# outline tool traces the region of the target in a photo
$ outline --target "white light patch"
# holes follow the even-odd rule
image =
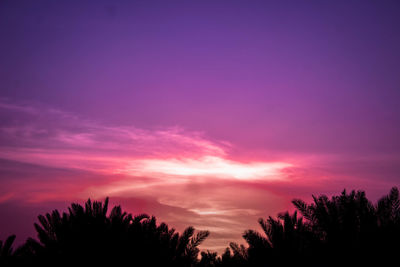
[[[143,175],[152,177],[161,175],[174,176],[192,176],[222,178],[232,178],[240,180],[257,180],[261,179],[266,180],[282,180],[286,178],[282,173],[282,169],[292,166],[291,164],[279,162],[253,162],[245,163],[233,161],[214,156],[206,156],[198,159],[178,159],[174,158],[170,159],[152,159],[134,160],[124,169],[118,171],[132,175]]]

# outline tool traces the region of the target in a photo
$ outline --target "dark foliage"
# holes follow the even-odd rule
[[[365,193],[361,191],[348,193],[344,190],[341,195],[330,198],[324,195],[318,196],[313,196],[313,203],[309,204],[296,198],[293,203],[297,210],[291,215],[287,212],[278,215],[277,219],[271,218],[258,220],[263,232],[263,234],[253,230],[246,231],[243,236],[248,245],[247,249],[241,249],[236,245],[227,251],[221,258],[221,266],[362,266],[397,266],[399,262],[397,253],[400,249],[400,201],[398,188],[394,187],[387,196],[382,197],[375,206],[366,198]],[[302,217],[297,216],[299,211]]]
[[[67,213],[60,214],[57,210],[38,217],[39,223],[33,224],[39,236],[37,241],[31,238],[22,246],[13,252],[12,246],[15,236],[10,236],[4,243],[0,241],[0,266],[16,265],[43,266],[71,265],[150,266],[193,266],[204,267],[277,266],[398,266],[397,254],[400,249],[400,201],[398,188],[394,187],[387,196],[380,199],[375,205],[370,202],[362,191],[343,192],[339,195],[329,198],[325,195],[313,196],[313,202],[309,204],[296,198],[293,203],[297,210],[292,215],[287,212],[279,214],[276,218],[258,219],[263,233],[252,230],[246,230],[243,236],[248,246],[232,243],[220,257],[216,252],[202,251],[200,259],[198,247],[208,235],[207,230],[196,233],[193,227],[188,227],[181,235],[164,223],[157,225],[156,219],[145,214],[134,216],[122,211],[121,206],[116,206],[108,213],[108,198],[104,203],[87,201],[84,206],[72,204]]]
[[[187,227],[181,235],[164,223],[157,225],[155,217],[150,217],[145,214],[134,216],[122,211],[121,206],[115,206],[107,216],[108,202],[108,197],[104,203],[88,200],[84,206],[77,204],[72,204],[67,213],[60,214],[57,210],[47,214],[38,216],[39,223],[35,223],[34,226],[38,234],[39,242],[31,238],[13,254],[13,263],[20,265],[43,265],[47,266],[64,265],[71,266],[75,264],[92,266],[97,265],[103,265],[116,266],[120,265],[139,266],[193,266],[198,260],[199,246],[209,234],[206,230],[196,233],[194,227]],[[4,247],[4,258],[13,253],[7,240]]]
[[[10,235],[4,242],[4,244],[0,239],[0,266],[2,265],[6,265],[12,263],[14,253],[13,252],[12,245],[16,237],[15,235]]]

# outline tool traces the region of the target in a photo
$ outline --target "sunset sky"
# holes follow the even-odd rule
[[[257,220],[292,208],[290,201],[294,198],[310,200],[312,194],[339,194],[344,188],[365,190],[369,198],[375,200],[400,182],[400,1],[392,1],[127,1],[20,1],[2,0],[0,4],[0,238],[16,233],[18,243],[35,234],[33,224],[37,215],[57,208],[64,211],[71,201],[83,203],[88,197],[101,200],[109,196],[112,204],[119,204],[131,213],[145,212],[179,230],[191,224],[197,229],[212,231],[202,248],[221,251],[232,241],[240,242],[243,231],[250,228],[259,230]]]

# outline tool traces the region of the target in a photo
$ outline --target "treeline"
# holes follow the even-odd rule
[[[196,231],[192,226],[179,233],[165,223],[157,224],[156,219],[145,214],[133,216],[122,211],[121,206],[116,206],[108,213],[108,197],[104,203],[88,200],[84,206],[73,203],[63,215],[57,210],[38,217],[38,223],[33,224],[38,234],[38,240],[30,238],[21,246],[13,250],[14,235],[0,243],[0,266],[62,266],[83,265],[92,266],[99,265],[122,266],[200,266],[204,267],[217,266],[368,266],[399,266],[400,238],[400,203],[398,187],[393,187],[389,194],[383,197],[375,204],[370,203],[363,191],[342,192],[340,195],[329,198],[324,195],[314,196],[311,205],[298,199],[292,201],[296,209],[291,215],[287,212],[279,214],[276,218],[258,219],[262,232],[247,230],[242,234],[247,246],[232,243],[222,255],[208,251],[200,252],[198,247],[209,235],[208,231]]]

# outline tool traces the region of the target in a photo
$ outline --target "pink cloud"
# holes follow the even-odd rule
[[[201,134],[196,132],[188,132],[177,127],[164,129],[147,130],[124,126],[118,127],[105,126],[85,120],[81,120],[75,116],[51,109],[30,107],[26,108],[8,104],[0,106],[7,111],[18,112],[19,123],[1,127],[3,140],[18,138],[19,143],[12,146],[5,142],[1,144],[3,148],[0,152],[0,157],[20,161],[54,167],[73,168],[108,174],[121,173],[134,176],[159,177],[166,176],[170,181],[172,177],[181,178],[195,176],[222,178],[227,179],[250,179],[280,180],[285,178],[281,170],[292,165],[284,162],[268,162],[260,161],[240,162],[228,158],[229,143],[225,142],[210,141]],[[35,114],[35,120],[30,119],[31,114]],[[61,124],[57,121],[56,117],[62,119]]]
[[[204,247],[221,251],[232,241],[241,242],[241,235],[246,228],[257,228],[257,219],[291,208],[290,200],[294,197],[309,199],[310,195],[322,193],[330,194],[340,192],[343,188],[374,189],[374,196],[386,193],[395,177],[384,181],[375,178],[384,173],[396,173],[399,160],[395,157],[380,158],[380,154],[373,158],[320,154],[286,154],[274,151],[259,153],[241,153],[241,149],[224,140],[214,140],[203,133],[189,131],[178,127],[151,129],[141,129],[131,126],[111,126],[87,120],[66,112],[36,105],[20,105],[0,102],[0,110],[6,119],[0,122],[0,205],[17,201],[30,205],[41,203],[84,200],[89,197],[99,199],[109,196],[117,204],[121,204],[130,212],[147,212],[179,229],[192,225],[200,229],[209,229],[212,237],[204,243]],[[372,162],[381,164],[378,169],[370,167]]]
[[[269,180],[281,180],[286,178],[281,171],[282,169],[290,167],[292,164],[277,162],[251,162],[245,163],[229,160],[223,157],[204,155],[203,157],[197,158],[183,158],[179,159],[175,158],[161,159],[144,159],[134,160],[124,169],[120,169],[121,172],[132,175],[161,176],[166,175],[170,177],[172,176],[181,177],[185,179],[196,176],[231,179],[248,180],[256,180],[260,179]]]

